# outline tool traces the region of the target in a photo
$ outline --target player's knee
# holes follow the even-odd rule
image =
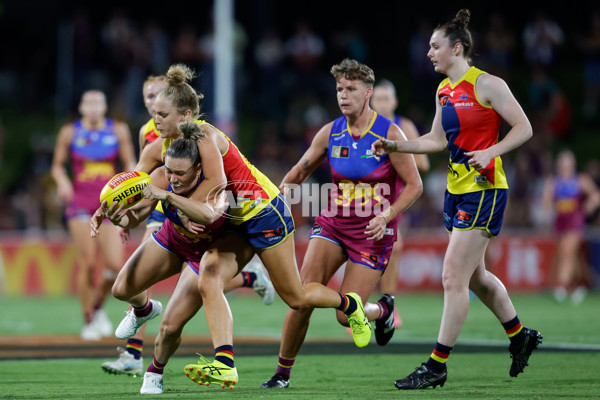
[[[450,272],[450,268],[444,268],[442,275],[442,283],[444,291],[448,291],[461,290],[467,286],[466,282],[462,282],[462,280],[458,277],[456,273]]]
[[[311,307],[306,296],[299,296],[287,294],[283,293],[285,294],[280,294],[280,296],[289,307],[294,310],[298,311],[307,310],[311,309]]]
[[[128,301],[130,296],[130,294],[127,289],[127,285],[121,280],[117,278],[114,283],[111,290],[112,292],[113,297],[114,297],[119,300],[124,301]]]
[[[157,345],[163,341],[172,342],[179,339],[181,336],[182,331],[182,327],[167,318],[162,320],[160,326],[159,330],[159,334],[156,339]]]
[[[220,275],[220,260],[218,251],[214,250],[209,250],[202,259],[200,267],[200,272],[203,279],[214,279]]]

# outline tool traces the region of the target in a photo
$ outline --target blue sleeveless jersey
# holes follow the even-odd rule
[[[108,180],[116,174],[119,154],[119,143],[114,128],[114,122],[110,119],[106,119],[103,127],[99,129],[90,129],[84,125],[82,120],[76,121],[73,125],[74,131],[70,146],[70,158],[73,175],[74,201],[78,209],[84,209],[95,210],[99,205],[99,196],[102,189]]]
[[[328,208],[322,212],[322,216],[334,217],[335,223],[341,230],[349,227],[366,226],[371,219],[385,209],[396,200],[404,186],[389,159],[389,155],[379,156],[372,156],[371,149],[372,143],[381,138],[387,138],[387,133],[392,121],[374,112],[373,120],[365,132],[359,137],[352,135],[345,116],[337,119],[333,122],[330,134],[327,155],[330,164],[334,187],[330,192]],[[388,228],[396,230],[397,218],[388,223]]]

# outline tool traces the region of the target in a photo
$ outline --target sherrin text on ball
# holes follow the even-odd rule
[[[101,204],[105,199],[109,206],[116,201],[125,208],[128,208],[138,203],[144,198],[143,194],[143,190],[147,185],[151,183],[151,179],[149,175],[141,171],[128,171],[117,174],[109,180],[103,188],[100,195],[100,200]]]

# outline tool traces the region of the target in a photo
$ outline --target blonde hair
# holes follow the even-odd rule
[[[194,120],[199,117],[200,111],[199,101],[205,96],[198,94],[188,82],[195,78],[195,73],[190,68],[183,64],[175,64],[170,67],[166,75],[166,80],[167,84],[159,93],[164,97],[170,98],[173,104],[177,109],[179,113],[183,114],[188,109],[192,111]]]
[[[330,71],[334,78],[338,81],[342,78],[350,80],[360,80],[368,87],[373,87],[375,80],[374,72],[371,68],[352,59],[346,58],[340,63],[333,66]]]
[[[145,81],[143,85],[144,87],[149,84],[151,83],[158,82],[166,82],[166,76],[164,75],[149,75]]]

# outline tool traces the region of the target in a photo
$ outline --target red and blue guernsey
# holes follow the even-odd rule
[[[327,153],[331,169],[333,184],[330,194],[328,206],[315,221],[311,237],[324,237],[343,246],[352,260],[367,265],[372,268],[385,269],[384,257],[367,247],[374,245],[383,245],[390,249],[396,238],[398,220],[394,219],[388,223],[385,236],[376,242],[366,240],[365,230],[371,219],[384,210],[397,199],[404,186],[389,159],[389,155],[373,156],[371,152],[372,143],[381,138],[387,138],[387,133],[392,121],[374,112],[373,118],[368,128],[359,136],[353,136],[345,116],[337,119],[332,123]],[[354,249],[358,254],[353,258]]]
[[[439,84],[437,94],[442,109],[441,116],[441,121],[447,137],[450,154],[448,168],[448,178],[447,191],[453,194],[462,194],[491,189],[507,189],[508,185],[500,156],[493,159],[487,167],[479,172],[470,167],[468,163],[469,157],[465,156],[465,152],[487,149],[497,143],[501,122],[501,118],[493,108],[480,102],[475,89],[475,85],[478,77],[485,72],[472,66],[459,81],[452,83],[447,77]]]
[[[67,212],[70,217],[87,212],[93,214],[99,205],[99,196],[102,189],[108,180],[116,174],[119,152],[119,146],[118,139],[114,130],[114,122],[110,119],[106,119],[103,127],[99,129],[91,129],[80,119],[73,124],[74,131],[70,146],[70,153],[73,176],[74,199]]]

